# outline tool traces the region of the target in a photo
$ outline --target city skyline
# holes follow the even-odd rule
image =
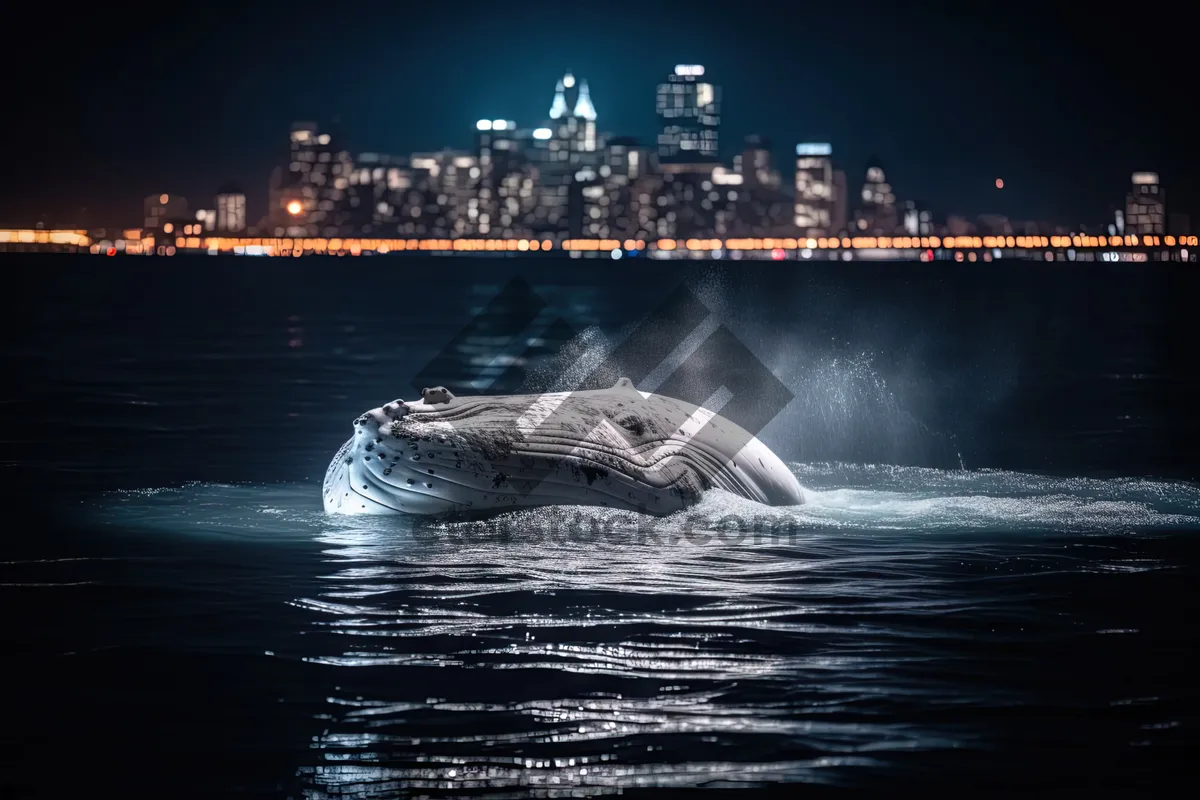
[[[475,119],[502,117],[531,122],[545,114],[544,80],[568,67],[587,77],[605,129],[647,142],[655,135],[655,81],[674,63],[703,63],[724,87],[721,154],[726,161],[745,136],[758,133],[774,141],[777,162],[799,141],[832,142],[848,171],[877,154],[888,166],[893,183],[941,210],[1060,220],[1066,226],[1099,216],[1121,203],[1111,192],[1135,171],[1158,171],[1182,208],[1195,212],[1196,167],[1175,118],[1191,101],[1171,79],[1182,54],[1168,29],[1141,46],[1152,49],[1160,73],[1139,78],[1111,48],[1098,46],[1111,31],[1041,6],[1035,22],[1018,3],[993,16],[984,8],[923,18],[880,5],[849,15],[835,9],[780,12],[770,20],[703,3],[653,10],[610,4],[598,19],[581,10],[545,5],[535,23],[469,5],[470,31],[455,26],[453,13],[425,11],[416,16],[432,30],[464,30],[458,38],[406,37],[402,45],[375,53],[341,37],[327,37],[305,64],[286,46],[289,36],[316,35],[321,25],[304,3],[292,4],[285,25],[270,15],[270,2],[229,29],[219,17],[183,18],[161,11],[164,26],[181,29],[170,48],[154,38],[138,45],[95,38],[99,15],[74,17],[64,23],[64,51],[54,56],[65,92],[79,97],[73,108],[34,92],[22,98],[34,123],[4,129],[7,144],[23,153],[4,194],[0,223],[33,222],[41,213],[65,221],[87,205],[90,225],[120,222],[112,208],[136,209],[141,198],[165,189],[192,197],[209,197],[229,178],[245,185],[252,208],[266,201],[261,179],[276,161],[278,132],[296,119],[339,120],[351,152],[412,152],[439,147],[467,148]],[[371,18],[384,27],[401,23],[401,13],[378,9]],[[43,55],[21,52],[26,69],[50,68]]]
[[[249,207],[242,184],[228,180],[215,194],[210,208],[192,206],[176,191],[145,197],[141,222],[125,219],[120,226],[177,235],[228,234],[273,237],[405,237],[431,238],[674,239],[718,237],[932,236],[1104,234],[1189,235],[1191,221],[1186,213],[1170,214],[1158,173],[1142,170],[1131,175],[1132,190],[1107,218],[1070,226],[1059,220],[1014,219],[1000,214],[968,215],[938,211],[894,185],[882,160],[872,155],[862,170],[847,169],[830,142],[795,143],[793,168],[774,162],[774,144],[767,136],[749,135],[731,160],[728,141],[721,136],[722,87],[702,64],[676,64],[655,86],[656,133],[648,143],[604,129],[586,78],[567,68],[556,81],[547,112],[532,126],[505,118],[477,119],[472,148],[441,147],[413,153],[356,153],[347,149],[342,129],[331,132],[314,122],[296,122],[291,125],[289,158],[271,171],[265,210]],[[1005,180],[993,179],[995,191],[1004,191]]]
[[[536,146],[560,135],[546,126],[564,122],[581,128],[562,128],[561,135],[578,139],[577,148],[586,151],[633,148],[650,156],[642,170],[688,173],[711,168],[713,182],[733,182],[776,192],[792,206],[795,231],[776,230],[769,235],[914,235],[976,233],[977,224],[967,216],[956,212],[934,211],[928,203],[899,197],[885,175],[883,161],[874,154],[867,160],[861,184],[837,159],[831,142],[800,142],[795,145],[795,181],[786,179],[775,162],[771,138],[752,133],[731,160],[729,137],[720,137],[722,88],[702,64],[677,64],[657,85],[654,97],[659,130],[645,142],[604,130],[585,76],[577,79],[570,68],[558,79],[548,113],[533,127],[514,120],[485,118],[475,121],[476,143],[465,150],[447,145],[412,154],[351,153],[345,146],[345,130],[334,122],[339,141],[315,122],[292,123],[293,151],[298,129],[307,130],[343,164],[348,173],[359,163],[407,168],[442,157],[473,156],[479,152],[480,137],[497,137],[503,130],[514,145],[519,137]],[[174,192],[145,198],[143,225],[151,230],[170,217],[176,224],[198,221],[206,231],[243,232],[262,236],[318,235],[316,230],[273,228],[271,222],[299,217],[306,206],[297,199],[278,200],[280,165],[272,173],[265,215],[249,206],[242,181],[226,180],[213,196],[212,208],[189,209],[186,198]],[[1074,225],[1049,220],[1013,222],[1041,232],[1125,233],[1128,218],[1130,230],[1157,233],[1190,233],[1189,215],[1178,214],[1170,226],[1159,196],[1149,216],[1134,216],[1134,196],[1160,192],[1158,173],[1143,170],[1132,174],[1133,190],[1123,205],[1114,204],[1111,219]],[[991,222],[1010,227],[1008,216],[982,213],[978,218],[986,229]],[[587,231],[563,229],[558,238],[587,236]],[[362,230],[328,230],[324,235],[358,235]],[[654,236],[652,231],[627,231],[625,235]],[[998,192],[1006,187],[1003,177],[992,181]],[[469,234],[487,236],[487,224]],[[77,228],[85,223],[75,220],[64,227]],[[715,235],[712,229],[687,234]],[[877,226],[875,217],[881,213],[886,221]],[[127,228],[134,223],[126,218],[119,227]],[[755,160],[743,169],[742,159]],[[441,235],[470,235],[463,231]]]

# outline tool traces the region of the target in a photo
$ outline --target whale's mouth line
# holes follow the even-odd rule
[[[364,413],[354,421],[354,435],[340,449],[327,470],[323,490],[326,512],[347,514],[390,513],[439,516],[551,505],[597,506],[662,516],[695,505],[706,490],[719,488],[764,505],[800,505],[805,499],[793,473],[759,440],[725,418],[705,408],[663,396],[639,392],[625,378],[610,389],[543,395],[456,397],[440,387],[423,391],[421,401],[394,401]]]

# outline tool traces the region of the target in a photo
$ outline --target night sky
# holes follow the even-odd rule
[[[750,132],[771,136],[785,182],[792,180],[791,152],[797,141],[831,141],[836,161],[857,185],[870,155],[880,156],[900,199],[923,199],[939,212],[994,213],[1073,224],[1102,222],[1123,200],[1132,170],[1159,171],[1171,210],[1198,211],[1195,110],[1198,85],[1184,23],[1127,17],[1136,6],[1113,5],[1110,14],[1076,3],[1057,11],[1048,3],[925,5],[865,2],[824,4],[673,2],[358,3],[267,0],[250,4],[93,5],[55,15],[54,23],[6,36],[7,106],[2,137],[8,163],[0,194],[0,224],[137,224],[144,196],[164,191],[185,194],[193,208],[207,206],[221,183],[234,179],[246,188],[253,220],[263,215],[270,169],[285,160],[289,124],[295,120],[338,121],[348,150],[406,153],[472,145],[475,119],[504,117],[532,127],[546,117],[556,80],[567,68],[588,81],[603,130],[653,143],[655,85],[678,63],[701,63],[723,91],[722,151],[728,161]]]

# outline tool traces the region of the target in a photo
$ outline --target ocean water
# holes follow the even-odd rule
[[[0,728],[0,797],[74,797],[110,790],[127,797],[563,797],[705,789],[772,792],[834,788],[1149,792],[1196,777],[1200,692],[1195,687],[1200,556],[1200,382],[1193,376],[1195,328],[1179,304],[1200,282],[1182,268],[921,265],[683,264],[518,259],[86,259],[10,256],[1,348],[14,383],[0,411],[9,522],[0,536],[0,594],[5,612],[6,724]],[[683,285],[710,311],[698,338],[724,324],[795,396],[759,435],[792,467],[805,490],[805,506],[772,510],[714,491],[690,512],[658,520],[576,507],[522,511],[474,522],[325,516],[319,499],[322,472],[362,410],[414,392],[411,382],[430,362],[455,362],[494,389],[544,388],[564,371],[556,334],[572,361],[621,336]],[[513,277],[525,280],[547,304],[523,340],[531,360],[460,348],[446,356],[446,345]]]

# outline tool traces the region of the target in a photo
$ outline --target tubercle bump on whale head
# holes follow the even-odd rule
[[[407,403],[400,398],[380,407],[369,410],[356,419],[356,425],[371,421],[380,427],[385,426],[406,416],[411,411]]]

